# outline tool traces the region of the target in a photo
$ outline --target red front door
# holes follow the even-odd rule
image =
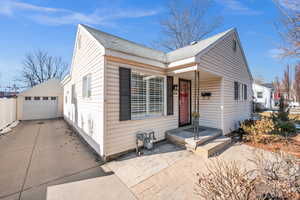
[[[191,105],[190,106],[191,94],[191,82],[188,80],[181,80],[183,79],[179,80],[179,125],[181,126],[185,125],[190,124],[191,121],[190,120],[191,115],[190,111]]]

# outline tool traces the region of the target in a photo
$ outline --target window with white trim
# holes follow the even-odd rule
[[[82,94],[83,98],[87,98],[91,97],[91,75],[89,74],[83,77],[82,90]]]
[[[257,92],[257,98],[263,98],[263,92]]]
[[[149,75],[141,73],[135,72],[131,72],[131,119],[142,119],[154,117],[158,116],[162,116],[164,113],[164,77]]]

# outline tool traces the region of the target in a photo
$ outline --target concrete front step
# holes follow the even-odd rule
[[[212,131],[210,130],[211,131],[206,131],[200,132],[201,134],[197,139],[191,138],[187,138],[185,141],[186,145],[184,145],[188,148],[196,149],[196,147],[207,142],[216,138],[222,135],[222,131],[220,130],[216,130]]]
[[[218,152],[225,148],[225,147],[231,143],[231,138],[225,136],[221,136],[219,137],[214,139],[204,144],[197,146],[196,149],[189,149],[192,151],[196,154],[206,157],[209,157],[216,154]]]

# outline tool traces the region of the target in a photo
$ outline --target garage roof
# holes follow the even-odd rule
[[[49,96],[61,93],[63,92],[62,84],[61,84],[60,80],[55,79],[51,79],[49,80],[44,82],[31,88],[20,93],[16,96],[27,96],[25,95],[31,96],[35,95],[38,96],[45,96],[49,95]]]

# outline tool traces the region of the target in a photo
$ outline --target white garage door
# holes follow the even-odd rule
[[[25,97],[24,103],[23,106],[23,120],[27,120],[44,119],[56,118],[58,115],[58,101],[57,97]]]

